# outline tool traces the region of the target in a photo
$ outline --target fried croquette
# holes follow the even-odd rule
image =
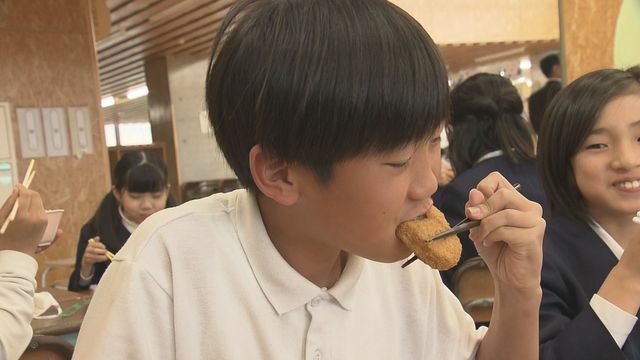
[[[424,241],[437,234],[450,229],[450,226],[446,220],[443,213],[433,205],[426,213],[426,219],[406,221],[400,224],[396,230],[396,236],[410,248],[419,259],[434,269],[441,270],[445,270],[449,269],[457,264],[460,258],[462,247],[460,241],[456,235],[452,235],[441,239],[429,242]]]

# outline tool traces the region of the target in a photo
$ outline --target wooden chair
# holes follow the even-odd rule
[[[487,325],[491,318],[492,309],[494,301],[494,288],[493,279],[484,261],[479,257],[474,257],[463,262],[453,276],[453,286],[454,294],[457,296],[466,312],[469,313],[477,325]]]
[[[43,271],[41,275],[41,280],[39,285],[41,288],[54,287],[63,289],[67,290],[68,278],[54,283],[49,283],[48,276],[52,270],[59,268],[68,268],[73,269],[75,265],[75,258],[67,258],[63,259],[50,260],[45,261],[43,265]]]
[[[71,360],[74,348],[69,342],[62,338],[56,336],[34,335],[26,350],[20,358],[20,360]]]

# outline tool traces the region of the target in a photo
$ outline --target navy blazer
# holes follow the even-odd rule
[[[566,218],[554,218],[547,221],[544,243],[544,260],[542,274],[543,297],[540,312],[540,359],[551,360],[640,359],[640,325],[636,323],[621,351],[618,347],[613,338],[594,312],[589,304],[592,297],[598,290],[613,267],[617,264],[618,260],[608,247],[589,226]]]
[[[82,227],[77,247],[75,268],[70,277],[68,285],[68,289],[71,291],[77,291],[86,290],[93,284],[97,284],[106,270],[111,261],[107,261],[94,264],[94,274],[89,285],[80,285],[80,281],[81,263],[83,255],[88,244],[88,240],[98,235],[99,235],[90,222]],[[118,252],[124,243],[127,241],[131,234],[120,221],[115,229],[115,233],[116,239],[121,246],[115,247],[105,243],[107,250],[114,254]]]
[[[502,155],[484,160],[455,176],[451,182],[437,192],[433,197],[434,203],[444,214],[447,220],[452,226],[465,218],[464,207],[468,199],[469,191],[473,188],[484,178],[493,171],[498,171],[512,184],[517,183],[521,184],[520,192],[530,200],[536,202],[545,207],[546,201],[543,188],[541,184],[536,165],[534,161],[530,161],[514,165],[509,162],[506,157]],[[468,237],[468,232],[457,234],[462,244],[462,254],[459,264],[468,259],[478,255],[473,243]],[[444,283],[451,288],[452,277],[458,266],[441,273]]]

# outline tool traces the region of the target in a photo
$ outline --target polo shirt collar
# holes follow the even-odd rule
[[[306,304],[316,297],[327,293],[332,296],[343,309],[350,311],[353,307],[357,293],[357,284],[364,267],[366,259],[350,254],[346,265],[340,278],[332,288],[327,290],[319,287],[304,277],[288,264],[275,247],[267,234],[255,196],[245,191],[239,191],[236,207],[236,227],[239,239],[253,273],[262,291],[277,313],[281,315]]]

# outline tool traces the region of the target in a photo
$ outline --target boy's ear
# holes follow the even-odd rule
[[[250,168],[253,179],[257,187],[264,195],[278,203],[287,206],[292,205],[297,201],[299,196],[298,187],[291,170],[291,166],[270,152],[265,150],[261,145],[254,145],[250,151],[249,156]]]

